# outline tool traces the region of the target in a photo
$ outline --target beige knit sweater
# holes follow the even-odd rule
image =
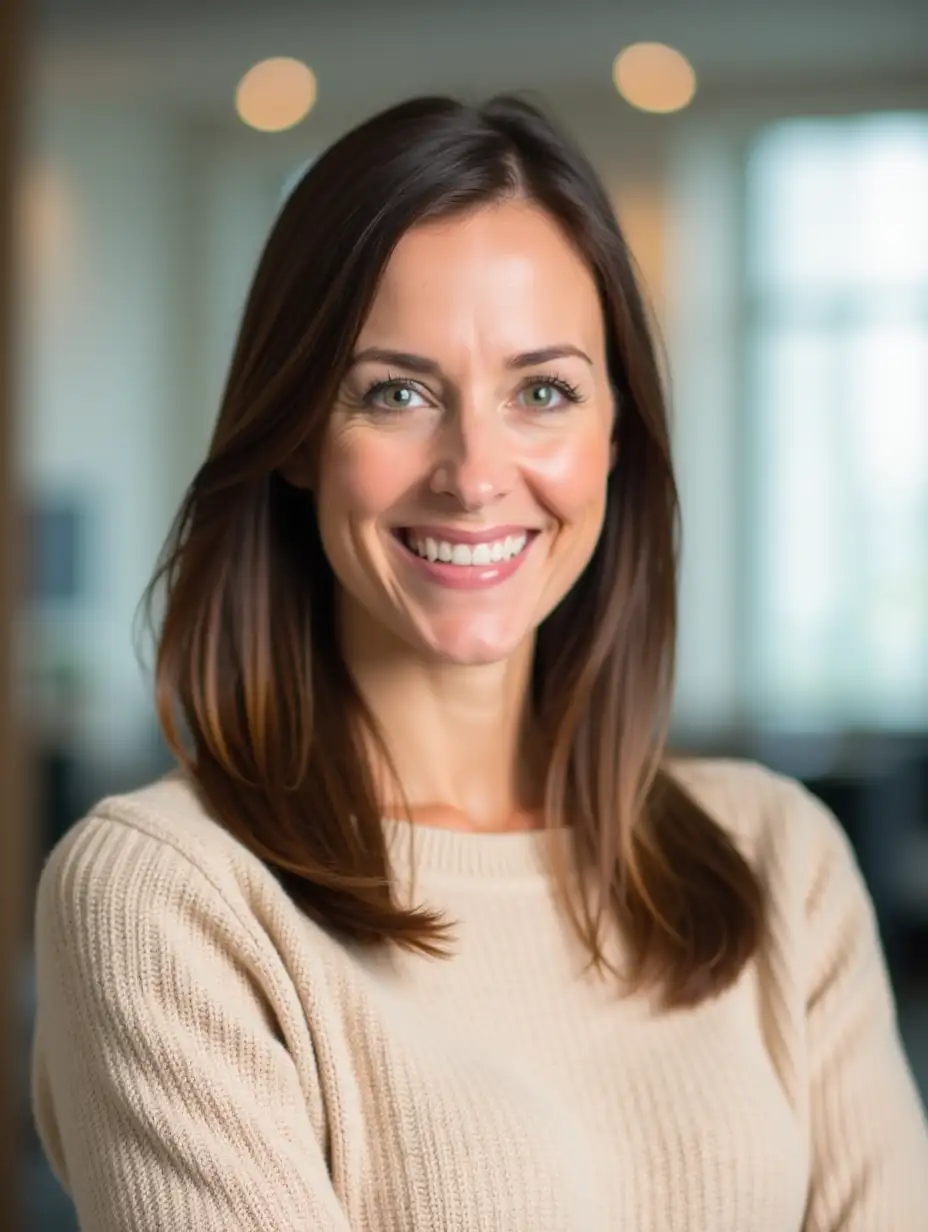
[[[386,822],[401,886],[415,858],[418,899],[443,907],[458,923],[456,957],[377,956],[335,939],[301,915],[265,868],[202,812],[179,775],[100,805],[61,840],[43,871],[37,905],[38,1012],[33,1076],[36,1119],[52,1167],[76,1203],[84,1232],[880,1232],[928,1230],[928,1130],[900,1045],[871,907],[847,843],[833,818],[796,784],[751,765],[715,762],[678,771],[696,794],[731,830],[770,888],[773,940],[730,992],[692,1011],[665,1014],[582,971],[583,955],[559,916],[545,871],[546,848],[563,834],[473,835]]]

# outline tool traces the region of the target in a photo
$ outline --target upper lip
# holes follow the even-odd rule
[[[478,530],[470,530],[445,526],[415,524],[394,529],[413,533],[416,538],[430,538],[451,543],[471,544],[490,543],[512,536],[537,533],[533,528],[516,525],[501,525]]]

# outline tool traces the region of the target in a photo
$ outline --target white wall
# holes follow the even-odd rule
[[[46,104],[34,114],[23,180],[23,317],[21,334],[23,421],[20,457],[28,491],[38,494],[72,494],[87,505],[90,516],[86,599],[71,610],[52,613],[43,631],[47,652],[70,659],[87,679],[86,709],[80,726],[94,747],[115,760],[133,750],[149,707],[131,643],[132,618],[167,525],[169,500],[179,486],[173,472],[175,440],[185,410],[176,344],[188,294],[179,268],[177,238],[182,233],[180,151],[169,128],[140,115],[64,101]]]
[[[21,464],[27,492],[38,497],[72,497],[86,505],[89,515],[86,593],[78,603],[27,611],[23,642],[36,659],[64,664],[82,680],[82,701],[70,716],[60,695],[32,689],[33,710],[42,725],[68,723],[97,762],[116,765],[136,757],[151,720],[149,681],[137,662],[133,640],[133,617],[181,495],[206,450],[246,289],[261,245],[279,203],[279,187],[290,161],[283,155],[278,170],[252,166],[236,147],[165,118],[64,96],[41,98],[32,115],[21,186]]]

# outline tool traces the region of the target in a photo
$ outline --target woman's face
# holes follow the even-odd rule
[[[510,201],[446,221],[418,225],[406,234],[395,249],[359,338],[324,440],[316,499],[322,544],[342,590],[340,616],[357,646],[397,639],[428,660],[460,664],[500,663],[520,647],[572,587],[591,557],[602,526],[610,465],[613,404],[608,377],[602,312],[592,275],[553,220],[529,203]]]

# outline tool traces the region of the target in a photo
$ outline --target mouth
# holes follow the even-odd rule
[[[485,568],[504,565],[522,556],[540,532],[529,528],[507,530],[496,538],[482,539],[478,542],[463,542],[457,538],[447,539],[412,528],[393,528],[392,534],[406,550],[425,562],[444,565],[454,568]]]

